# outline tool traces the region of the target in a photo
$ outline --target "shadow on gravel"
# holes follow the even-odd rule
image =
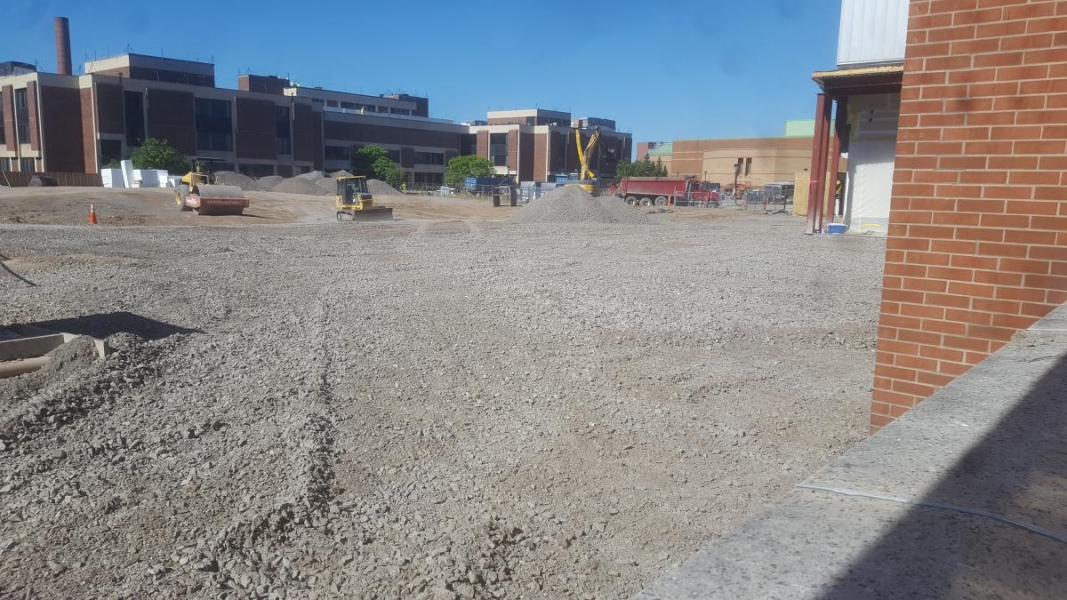
[[[837,581],[819,600],[848,600],[872,598],[1067,598],[1067,399],[1067,360],[1060,358],[987,436],[974,446],[921,501],[927,507],[914,507]],[[1017,521],[1018,526],[999,521],[993,515]]]
[[[10,258],[0,253],[0,269],[3,269],[4,272],[26,284],[31,287],[36,287],[36,284],[24,278],[10,269],[4,262]]]
[[[198,329],[188,329],[127,312],[115,312],[83,316],[74,318],[30,323],[29,325],[57,331],[100,338],[104,338],[119,333],[128,333],[146,340],[159,340],[176,334],[203,333]]]

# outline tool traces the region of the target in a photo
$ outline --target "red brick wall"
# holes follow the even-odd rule
[[[30,148],[35,151],[40,151],[40,138],[38,110],[38,90],[36,82],[31,81],[27,83],[27,105]]]
[[[146,99],[147,105],[147,136],[166,140],[179,151],[188,156],[196,156],[196,147],[194,97],[192,93],[157,89],[149,89]]]
[[[82,134],[82,147],[83,159],[86,173],[98,173],[98,164],[96,152],[96,136],[93,103],[93,87],[79,89],[81,114],[80,123]]]
[[[1,91],[2,97],[0,99],[3,103],[3,119],[5,131],[5,141],[6,149],[13,152],[17,150],[17,138],[15,128],[14,87],[9,85],[3,86]]]
[[[548,180],[548,159],[549,133],[534,134],[533,163],[533,180],[543,182]]]
[[[518,172],[519,167],[518,163],[519,159],[519,131],[517,130],[507,131],[507,167],[514,172]]]
[[[125,134],[124,115],[124,102],[123,89],[116,85],[96,83],[96,111],[98,118],[99,132],[106,134]]]
[[[519,136],[519,166],[518,173],[520,181],[534,181],[535,152],[534,133],[521,133]]]
[[[1004,345],[1015,332],[1027,327],[1067,299],[1067,0],[912,0],[878,342],[871,423],[876,431]]]
[[[316,137],[314,129],[316,121],[313,110],[309,104],[294,104],[292,111],[293,117],[293,156],[296,161],[314,161],[316,157],[315,141]]]
[[[44,170],[54,172],[80,173],[85,171],[82,118],[81,97],[79,90],[75,88],[41,86],[37,89],[40,96],[42,130],[44,142]]]
[[[241,98],[236,98],[235,103],[236,107],[236,130],[235,149],[237,158],[260,159],[274,160],[277,156],[276,151],[277,140],[276,129],[276,111],[274,102]]]

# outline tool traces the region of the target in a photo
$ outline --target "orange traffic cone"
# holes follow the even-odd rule
[[[97,225],[97,215],[96,215],[94,203],[90,203],[89,224],[92,225]]]

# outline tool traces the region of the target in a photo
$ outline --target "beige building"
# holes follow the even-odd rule
[[[673,142],[671,159],[663,161],[671,176],[694,176],[705,181],[721,182],[724,186],[733,185],[736,165],[740,164],[739,182],[753,187],[775,182],[794,181],[798,174],[803,174],[811,167],[812,137],[775,137],[768,138],[713,139],[697,140],[677,140]]]

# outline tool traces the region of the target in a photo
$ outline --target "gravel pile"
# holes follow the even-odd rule
[[[394,188],[386,182],[375,179],[367,179],[368,191],[374,196],[401,195],[401,192]]]
[[[336,189],[328,190],[316,183],[320,179],[312,179],[301,176],[289,178],[275,185],[272,191],[282,193],[297,194],[317,196],[331,195],[335,193]]]
[[[330,194],[336,194],[337,186],[336,179],[332,178],[333,177],[327,178],[324,177],[314,181],[315,184],[321,189]]]
[[[237,186],[245,191],[266,191],[256,181],[251,178],[240,173],[229,171],[221,171],[216,174],[218,184],[223,185]]]
[[[284,193],[318,196],[331,196],[336,194],[336,177],[351,176],[347,171],[338,171],[327,177],[320,171],[313,171],[290,178],[284,178],[276,176],[265,177],[258,180],[258,186],[253,181],[254,189]],[[384,182],[374,179],[368,179],[368,188],[373,196],[402,195],[396,189]]]
[[[264,191],[271,191],[280,183],[286,180],[286,178],[280,176],[272,175],[273,176],[268,176],[257,179],[256,182]]]
[[[65,348],[49,371],[0,381],[0,596],[16,598],[140,598],[615,599],[628,597],[676,563],[772,501],[865,435],[884,246],[880,238],[805,238],[799,220],[780,216],[695,222],[666,220],[654,227],[604,227],[598,222],[539,228],[456,221],[385,224],[354,229],[340,226],[68,228],[61,237],[38,225],[5,226],[3,251],[13,265],[39,257],[97,256],[96,261],[56,262],[26,275],[38,285],[0,284],[0,325],[83,317],[59,326],[108,336],[117,352],[104,361],[92,357],[85,345]]]
[[[612,197],[596,198],[589,194],[578,186],[562,186],[531,202],[514,214],[509,221],[516,223],[589,223],[612,224],[618,223],[637,224],[650,222],[645,216]]]

